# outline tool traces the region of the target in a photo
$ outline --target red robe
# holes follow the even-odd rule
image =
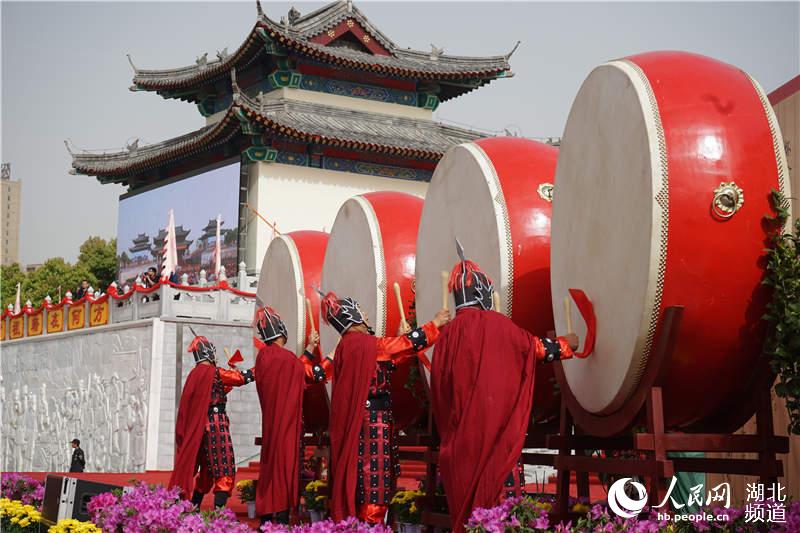
[[[255,379],[262,410],[262,443],[259,475],[256,496],[256,511],[258,515],[272,514],[295,508],[299,502],[300,450],[302,431],[303,393],[306,386],[318,382],[310,361],[305,357],[298,358],[294,353],[273,343],[266,346],[259,351],[255,367]],[[322,366],[329,378],[330,364],[324,361]]]
[[[192,494],[194,479],[197,468],[198,453],[202,443],[205,426],[208,420],[208,407],[211,397],[211,391],[216,370],[216,366],[200,364],[191,370],[183,387],[177,417],[175,433],[175,448],[174,468],[167,487],[179,487],[186,498]]]
[[[504,491],[504,483],[517,464],[523,447],[532,407],[536,360],[545,357],[542,341],[516,325],[502,314],[470,308],[458,310],[456,317],[443,329],[435,349],[431,371],[431,404],[440,437],[439,466],[445,488],[454,532],[462,531],[471,510],[477,507],[492,507],[499,502]]]
[[[422,327],[425,342],[416,346],[408,335],[378,338],[374,336],[354,331],[347,332],[341,339],[336,349],[334,361],[334,378],[329,429],[331,444],[330,477],[331,481],[330,500],[332,518],[337,522],[358,514],[357,488],[359,477],[363,475],[358,466],[359,453],[358,449],[363,427],[365,410],[371,382],[376,373],[378,362],[391,361],[396,363],[415,355],[417,351],[433,344],[438,338],[440,330],[430,321]],[[384,505],[366,506],[365,511],[381,513]]]
[[[332,519],[337,522],[356,515],[356,488],[358,476],[358,445],[362,422],[363,412],[371,379],[375,371],[378,340],[375,336],[353,331],[345,334],[337,346],[334,359],[334,382],[331,403],[329,429],[331,444],[330,472],[331,484],[330,496]]]

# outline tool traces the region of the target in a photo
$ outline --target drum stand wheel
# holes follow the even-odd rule
[[[771,401],[771,380],[763,383],[753,398],[757,402],[756,419],[757,433],[753,435],[725,433],[669,433],[665,430],[662,390],[655,380],[645,390],[645,402],[640,408],[647,425],[644,433],[621,432],[615,435],[603,436],[592,436],[582,432],[569,409],[567,395],[562,393],[561,413],[558,434],[547,436],[548,447],[558,449],[558,455],[554,457],[554,465],[557,471],[557,501],[553,519],[559,521],[577,518],[569,509],[571,474],[575,474],[578,497],[589,498],[589,473],[645,478],[649,483],[649,505],[658,505],[664,498],[669,479],[678,472],[713,473],[758,476],[761,483],[774,484],[783,473],[782,461],[775,455],[789,452],[789,437],[776,436],[774,432]],[[665,310],[662,330],[655,354],[658,362],[666,360],[672,352],[674,337],[681,319],[683,308],[676,305]],[[757,454],[756,459],[743,459],[726,457],[681,458],[668,456],[672,452],[742,453]],[[586,454],[596,450],[632,452],[635,458],[605,458]]]

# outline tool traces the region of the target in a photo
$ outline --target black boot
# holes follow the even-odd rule
[[[230,495],[226,492],[214,492],[214,508],[224,508]]]
[[[201,493],[195,490],[191,498],[191,503],[192,503],[199,508],[202,502],[204,497],[204,493]]]

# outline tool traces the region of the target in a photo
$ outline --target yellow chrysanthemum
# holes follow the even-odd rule
[[[587,505],[582,503],[577,503],[573,506],[572,510],[573,512],[581,514],[585,514],[589,512],[591,508]]]

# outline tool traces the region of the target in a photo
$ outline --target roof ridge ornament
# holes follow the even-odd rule
[[[139,74],[139,70],[135,65],[133,62],[130,54],[126,54],[128,61],[133,70],[135,75],[137,75]]]
[[[74,153],[70,146],[69,140],[65,139],[63,142],[68,152],[71,156],[74,156]]]
[[[257,12],[258,17],[263,18],[264,16],[264,12],[262,8],[260,0],[256,0],[256,4]]]
[[[239,104],[241,95],[239,86],[238,85],[236,77],[236,68],[232,67],[230,72],[231,80],[232,98],[233,104]]]
[[[227,45],[222,51],[217,50],[216,55],[217,58],[221,61],[223,61],[229,57],[228,49]]]
[[[439,48],[437,47],[433,44],[429,45],[431,46],[430,59],[434,61],[437,61],[440,56],[444,53],[444,48]]]
[[[347,7],[347,11],[348,13],[352,13],[353,11],[353,5],[352,0],[346,0]]]
[[[296,21],[301,17],[301,14],[299,10],[298,10],[293,6],[292,6],[288,13],[288,17],[289,25],[293,26]]]
[[[196,58],[196,65],[202,69],[206,67],[208,60],[208,52],[205,52],[203,55]]]
[[[518,40],[515,45],[509,53],[505,55],[505,59],[506,61],[510,59],[511,57],[516,51],[520,45],[522,40]]]
[[[131,156],[135,155],[137,153],[139,146],[140,139],[137,137],[138,138],[134,138],[131,142],[127,143],[125,148]]]

